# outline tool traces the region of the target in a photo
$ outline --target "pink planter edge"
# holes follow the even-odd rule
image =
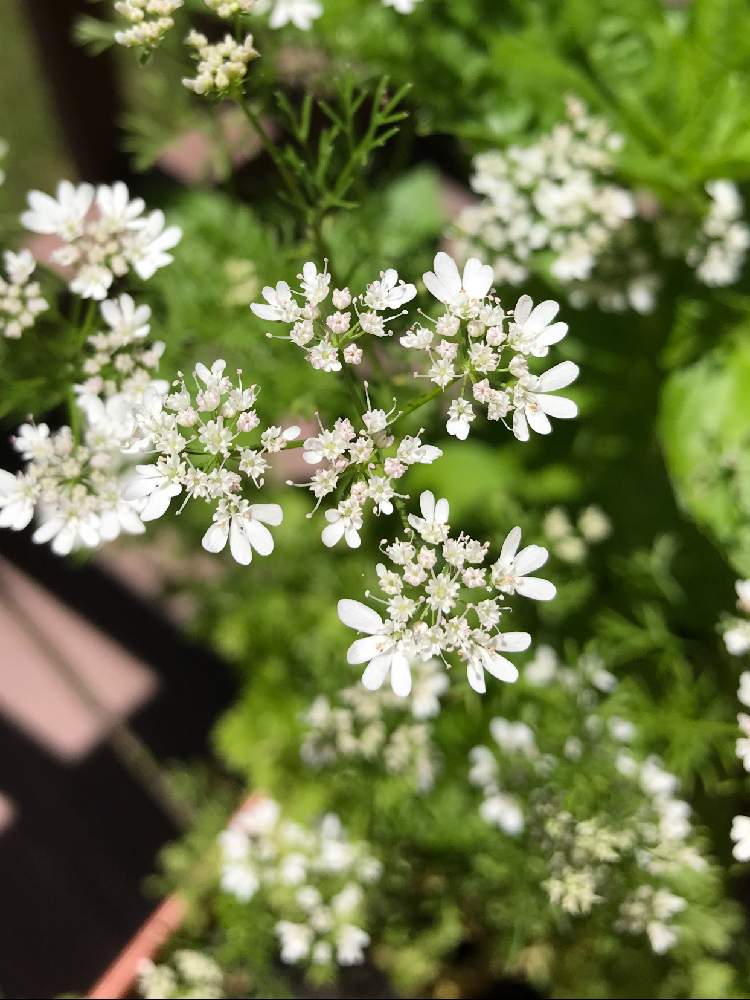
[[[141,965],[144,960],[154,960],[185,920],[188,909],[187,899],[176,893],[167,897],[160,903],[138,931],[87,993],[86,1000],[123,1000],[136,982]],[[265,796],[256,792],[247,797],[234,815],[259,803]]]

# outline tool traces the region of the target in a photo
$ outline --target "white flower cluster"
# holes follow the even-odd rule
[[[0,469],[0,526],[18,530],[25,528],[36,514],[39,524],[32,538],[37,543],[50,542],[55,554],[65,555],[80,547],[91,548],[115,539],[122,533],[139,534],[145,530],[134,506],[124,500],[123,431],[129,427],[128,403],[120,396],[114,396],[105,404],[96,397],[89,400],[87,425],[79,442],[67,425],[52,433],[47,424],[21,426],[13,441],[15,449],[27,463],[23,471],[15,475]]]
[[[150,329],[151,308],[146,304],[137,305],[129,294],[124,293],[116,299],[102,302],[99,309],[107,329],[97,331],[88,337],[85,345],[89,352],[82,365],[83,380],[73,387],[84,409],[90,409],[92,397],[110,398],[118,394],[135,403],[141,401],[145,391],[152,387],[166,392],[169,384],[154,380],[153,373],[157,368],[165,347],[162,341],[146,342]]]
[[[519,837],[527,831],[530,843],[540,844],[550,873],[543,885],[553,905],[572,915],[588,914],[595,905],[616,903],[619,928],[632,933],[646,933],[655,952],[661,954],[677,942],[677,930],[669,924],[670,918],[684,908],[685,901],[669,892],[669,880],[683,869],[703,870],[706,863],[691,841],[690,806],[676,796],[677,781],[654,756],[639,761],[624,746],[636,733],[633,723],[616,715],[605,718],[595,711],[599,691],[611,691],[615,679],[588,656],[574,669],[558,667],[553,653],[545,651],[553,666],[531,682],[547,683],[555,677],[570,694],[577,711],[584,715],[581,736],[568,736],[560,747],[539,721],[540,744],[532,728],[522,721],[494,718],[489,726],[495,747],[479,746],[471,750],[469,780],[482,790],[481,816],[508,836]],[[600,778],[609,768],[611,781],[617,781],[622,799],[629,803],[626,813],[578,818],[557,803],[554,791],[556,770],[569,768],[572,761],[578,769],[591,767]],[[625,863],[633,865],[636,880],[643,883],[618,903],[618,871]],[[523,677],[531,681],[531,663]]]
[[[359,684],[342,690],[334,703],[322,694],[314,700],[303,716],[306,727],[306,733],[301,746],[301,757],[310,767],[321,768],[339,761],[354,760],[373,761],[381,756],[386,772],[407,776],[419,792],[426,792],[433,786],[437,769],[436,755],[431,738],[431,729],[427,721],[440,712],[440,697],[448,689],[448,679],[438,660],[413,663],[411,696],[408,702],[384,688],[375,693],[365,692]],[[410,710],[414,722],[401,722],[404,710]]]
[[[504,682],[517,680],[518,669],[502,654],[526,650],[532,641],[528,633],[499,631],[507,596],[517,594],[538,600],[549,600],[555,596],[555,587],[548,581],[530,575],[547,560],[547,550],[534,544],[519,550],[521,531],[515,527],[505,539],[498,559],[488,567],[484,567],[488,546],[463,533],[451,538],[448,520],[449,504],[426,490],[420,497],[421,517],[410,513],[405,537],[380,545],[394,568],[380,564],[376,567],[382,598],[365,595],[385,606],[385,620],[377,611],[355,600],[339,600],[338,615],[345,625],[365,635],[350,646],[346,660],[352,664],[368,663],[361,680],[370,691],[380,689],[388,675],[394,692],[403,698],[412,690],[411,663],[440,656],[449,667],[445,654],[455,654],[465,666],[470,686],[480,694],[486,691],[485,671]],[[479,591],[480,600],[471,600],[466,591]]]
[[[645,313],[652,309],[656,279],[646,268],[646,259],[635,259],[632,222],[637,212],[633,194],[610,180],[616,156],[624,140],[601,118],[590,115],[584,104],[571,96],[566,102],[566,118],[532,144],[479,154],[474,161],[473,189],[483,198],[481,202],[464,210],[458,221],[464,255],[489,256],[496,280],[511,285],[521,284],[538,265],[536,255],[551,255],[550,271],[555,280],[570,287],[572,304],[582,306],[594,298],[601,308],[619,311],[629,307]],[[611,282],[605,272],[616,258]],[[623,279],[623,260],[627,260],[626,275]]]
[[[657,889],[650,885],[641,885],[622,903],[617,927],[628,933],[635,934],[646,933],[654,953],[660,955],[665,953],[677,943],[679,933],[670,923],[671,919],[684,910],[687,904],[685,899],[664,888]]]
[[[584,561],[588,555],[589,547],[605,540],[611,532],[611,524],[605,513],[597,505],[590,505],[580,513],[574,525],[567,511],[559,506],[553,508],[545,515],[543,526],[545,538],[550,544],[550,550],[554,556],[567,563],[578,564]]]
[[[321,0],[257,0],[257,14],[269,14],[269,26],[274,29],[282,28],[288,24],[292,24],[300,30],[306,31],[311,29],[315,20],[323,15],[323,5]],[[383,0],[384,6],[392,8],[400,14],[410,14],[422,0]]]
[[[728,179],[708,181],[706,188],[711,203],[695,240],[688,249],[685,257],[686,261],[695,271],[698,278],[708,286],[720,287],[734,284],[740,276],[750,242],[750,228],[743,220],[744,204],[736,185]]]
[[[750,579],[736,581],[735,586],[737,597],[737,608],[747,617],[743,618],[734,617],[726,617],[721,625],[724,643],[728,652],[735,656],[742,656],[750,652]]]
[[[426,288],[446,309],[430,328],[417,321],[399,339],[403,347],[426,353],[431,364],[424,376],[444,390],[460,382],[460,395],[448,408],[447,432],[464,441],[476,416],[471,400],[465,397],[469,386],[474,401],[486,407],[488,419],[498,421],[513,413],[513,431],[518,440],[527,441],[531,430],[544,435],[552,431],[549,416],[569,419],[578,414],[574,401],[551,394],[576,380],[579,370],[573,362],[564,361],[538,376],[529,370],[529,358],[541,358],[567,334],[567,324],[555,320],[559,307],[551,299],[534,306],[529,296],[520,297],[513,312],[507,315],[492,291],[493,269],[474,258],[468,261],[461,275],[453,258],[440,251],[434,259],[434,270],[422,275]],[[285,280],[263,289],[264,302],[251,304],[252,311],[263,320],[287,324],[291,331],[283,337],[303,349],[312,367],[328,372],[340,371],[343,363],[360,364],[364,354],[357,342],[365,335],[390,337],[392,321],[408,314],[401,308],[416,296],[416,287],[401,280],[394,269],[387,269],[358,296],[353,297],[348,288],[332,290],[332,311],[320,310],[329,295],[331,279],[326,269],[320,272],[314,262],[306,262],[300,275],[301,289],[295,292]]]
[[[143,959],[139,966],[137,983],[138,995],[145,1000],[170,1000],[180,998],[184,1000],[220,1000],[225,996],[223,972],[215,961],[203,953],[187,949],[177,949],[171,957],[169,963],[155,964],[151,959]]]
[[[403,313],[393,313],[416,296],[416,286],[402,282],[393,268],[382,272],[379,278],[368,285],[364,293],[354,297],[348,288],[334,289],[331,295],[331,308],[321,309],[331,293],[331,277],[326,268],[321,273],[314,262],[307,261],[298,277],[300,289],[294,291],[286,281],[279,281],[275,287],[267,286],[261,291],[265,302],[250,305],[254,314],[265,321],[282,323],[290,327],[290,332],[280,339],[289,340],[302,349],[313,368],[327,372],[341,371],[343,362],[356,365],[362,361],[363,352],[356,342],[363,336],[388,337],[393,334],[387,325]]]
[[[116,43],[125,47],[140,47],[149,50],[158,46],[166,34],[174,25],[173,14],[183,6],[184,0],[117,0],[114,5],[115,10],[124,20],[128,26],[123,30],[118,30],[114,36]]]
[[[205,35],[194,30],[189,33],[186,42],[194,50],[197,61],[197,68],[194,78],[182,78],[183,85],[197,94],[224,97],[231,91],[240,87],[246,75],[248,64],[260,55],[253,45],[253,36],[249,33],[240,44],[229,33],[220,42],[210,43]]]
[[[51,253],[53,262],[72,271],[70,290],[83,298],[104,299],[115,278],[123,277],[132,268],[141,279],[147,279],[172,260],[170,252],[181,239],[181,230],[175,226],[165,227],[164,214],[158,209],[144,215],[145,204],[141,198],[131,199],[127,187],[123,182],[95,187],[87,183],[74,185],[68,181],[61,181],[55,198],[39,191],[31,191],[28,196],[29,209],[21,215],[21,222],[29,230],[36,233],[55,236],[63,243]]]
[[[4,267],[5,275],[0,274],[0,334],[6,338],[19,339],[25,331],[33,326],[38,315],[48,309],[48,304],[41,294],[39,283],[31,280],[36,267],[36,261],[29,250],[21,250],[17,252],[8,251],[4,252]]]
[[[364,514],[368,502],[376,515],[393,513],[395,500],[408,499],[408,495],[397,492],[393,482],[399,481],[413,464],[430,464],[442,455],[440,448],[422,443],[421,436],[406,436],[398,442],[388,430],[393,413],[371,406],[368,393],[367,408],[362,415],[362,428],[358,433],[347,418],[339,418],[330,430],[321,426],[318,436],[305,439],[303,457],[309,465],[320,466],[306,485],[317,499],[316,510],[324,498],[338,489],[340,494],[345,493],[335,508],[328,509],[325,514],[327,524],[322,533],[322,541],[330,548],[343,539],[349,547],[359,547]]]
[[[276,926],[282,962],[331,971],[334,964],[348,966],[362,963],[370,938],[363,926],[365,911],[365,887],[380,878],[381,866],[370,854],[366,843],[349,840],[337,816],[327,814],[316,828],[310,828],[282,818],[279,805],[271,799],[251,800],[219,837],[222,854],[221,888],[245,903],[258,894],[264,907],[279,918]]]
[[[465,395],[469,385],[475,402],[485,406],[488,420],[504,422],[509,413],[513,414],[513,432],[517,439],[527,442],[531,430],[546,435],[553,430],[549,417],[569,419],[577,415],[577,405],[570,399],[552,395],[556,390],[569,386],[577,377],[580,369],[571,361],[562,362],[538,376],[529,371],[529,358],[545,357],[551,347],[567,334],[568,325],[554,320],[560,306],[550,299],[535,306],[528,296],[521,296],[511,314],[505,313],[498,298],[491,292],[493,277],[492,269],[475,258],[469,259],[461,275],[454,260],[442,251],[435,257],[433,270],[422,275],[427,290],[446,307],[432,329],[418,324],[400,339],[402,346],[427,353],[430,363],[426,376],[443,390],[460,380],[460,396],[450,404],[446,426],[447,432],[461,440],[467,439],[475,415],[472,403]],[[465,321],[465,336],[459,336]]]
[[[183,505],[196,498],[216,505],[212,523],[202,540],[204,550],[214,553],[222,551],[228,540],[233,559],[244,565],[251,563],[253,552],[269,556],[275,544],[267,525],[278,526],[284,517],[279,504],[252,503],[241,494],[246,485],[261,489],[268,466],[267,456],[279,452],[299,435],[299,428],[270,426],[261,433],[253,448],[252,436],[261,422],[254,408],[259,391],[257,385],[243,386],[241,370],[237,372],[237,384],[224,374],[227,362],[219,358],[210,369],[198,362],[193,372],[194,388],[180,374],[168,396],[152,386],[144,393],[141,403],[134,408],[134,429],[130,447],[137,452],[152,452],[158,456],[154,463],[136,465],[136,474],[125,490],[125,497],[134,502],[144,522],[164,516],[173,498],[184,493]]]
[[[219,17],[225,19],[229,19],[241,15],[246,15],[251,13],[255,6],[257,0],[204,0],[206,7]]]

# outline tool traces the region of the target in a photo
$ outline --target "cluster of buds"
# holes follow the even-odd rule
[[[31,280],[37,264],[30,251],[22,250],[16,253],[9,251],[4,252],[4,262],[5,278],[0,274],[0,334],[6,338],[19,339],[25,331],[33,326],[38,315],[48,309],[48,302],[42,297],[39,282]]]
[[[228,34],[220,42],[210,43],[205,35],[193,30],[187,36],[187,44],[195,51],[197,62],[196,75],[192,78],[183,78],[183,85],[197,94],[223,97],[240,87],[246,75],[248,64],[259,55],[253,44],[253,37],[249,33],[241,44]]]
[[[158,47],[166,34],[174,25],[174,13],[183,6],[184,0],[117,0],[114,6],[116,11],[127,23],[128,27],[115,33],[115,41],[120,45],[130,48],[142,48],[148,51]]]

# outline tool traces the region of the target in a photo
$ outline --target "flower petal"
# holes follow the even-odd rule
[[[393,656],[392,652],[388,652],[373,659],[365,670],[362,676],[362,683],[367,689],[372,691],[377,690],[381,687],[389,670]]]
[[[537,386],[538,392],[548,392],[563,388],[571,384],[578,376],[579,372],[579,368],[573,361],[564,361],[540,375],[538,381]]]
[[[359,601],[348,599],[340,599],[337,606],[339,619],[346,626],[369,635],[373,635],[381,632],[383,628],[383,622],[381,617],[376,611]]]
[[[516,584],[516,592],[530,599],[547,601],[553,599],[556,594],[556,588],[554,584],[544,579],[533,577],[521,577]]]
[[[223,550],[226,544],[229,533],[226,526],[214,523],[209,526],[202,539],[202,547],[207,551],[213,553],[217,553]]]
[[[412,682],[409,660],[401,653],[397,652],[392,656],[391,673],[391,685],[394,692],[398,697],[407,697],[411,690]]]

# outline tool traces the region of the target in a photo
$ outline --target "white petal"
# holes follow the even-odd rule
[[[232,517],[230,531],[229,529],[230,550],[233,557],[240,565],[249,565],[252,560],[252,548],[249,537],[246,532],[246,522],[237,517]]]
[[[434,517],[435,522],[441,524],[446,524],[449,516],[449,503],[447,499],[441,498],[435,506]]]
[[[250,307],[252,312],[258,317],[266,321],[272,322],[276,322],[280,321],[278,310],[276,306],[252,303]]]
[[[518,525],[509,532],[504,541],[501,549],[500,560],[504,563],[508,562],[514,558],[518,550],[521,539],[521,528]]]
[[[545,372],[539,377],[538,384],[538,390],[541,392],[548,392],[563,388],[571,384],[577,377],[579,373],[579,367],[574,363],[570,361],[564,361]]]
[[[533,300],[527,295],[522,295],[518,300],[513,311],[513,317],[515,322],[518,326],[522,326],[528,318],[531,313],[533,305]]]
[[[556,586],[549,581],[540,578],[530,577],[523,577],[516,583],[516,592],[530,599],[547,601],[553,599],[556,594]]]
[[[420,496],[420,510],[422,515],[425,520],[429,521],[433,520],[435,511],[435,499],[433,493],[430,491],[423,491]]]
[[[331,523],[324,528],[321,534],[321,538],[324,544],[328,547],[332,547],[340,541],[344,534],[345,528],[345,524],[343,520],[338,520]]]
[[[488,265],[484,264],[477,258],[470,258],[466,263],[463,274],[463,288],[470,297],[476,299],[481,299],[485,297],[492,286],[494,276],[492,268]]]
[[[496,642],[496,646],[498,650],[509,652],[521,652],[527,650],[531,643],[531,637],[529,633],[525,632],[508,632],[497,635]]]
[[[480,663],[471,660],[467,665],[467,678],[472,689],[478,693],[483,694],[486,692],[486,684],[484,676],[484,671]]]
[[[452,295],[457,295],[461,289],[461,277],[456,264],[452,257],[446,253],[441,251],[436,254],[433,265],[435,275],[444,288]]]
[[[482,658],[485,669],[497,679],[504,682],[511,683],[515,682],[518,678],[518,669],[509,660],[498,653],[487,649],[482,649]]]
[[[525,442],[529,440],[529,431],[528,426],[524,412],[520,408],[514,411],[513,422],[513,433],[518,440]]]
[[[280,525],[283,520],[283,510],[279,504],[253,504],[248,508],[254,519],[269,525],[276,526]]]
[[[202,539],[202,545],[205,550],[212,553],[217,553],[223,550],[226,544],[229,532],[226,525],[220,525],[214,522],[207,530]]]
[[[371,608],[358,601],[349,599],[340,599],[337,606],[338,616],[342,623],[355,630],[371,635],[381,632],[383,628],[383,622],[381,616]]]
[[[406,697],[410,693],[412,684],[410,667],[408,659],[401,653],[398,652],[393,655],[391,669],[391,685],[395,694],[400,697]]]
[[[352,643],[347,652],[347,662],[351,664],[356,664],[368,662],[383,652],[383,637],[380,635],[369,635]]]
[[[362,676],[362,684],[369,690],[377,690],[382,686],[391,664],[393,654],[388,652],[373,659],[365,670]]]
[[[526,417],[531,428],[537,433],[544,435],[549,434],[552,430],[552,426],[546,415],[540,410],[526,409]]]
[[[568,398],[541,394],[536,397],[538,404],[543,411],[553,417],[565,419],[571,419],[577,416],[578,412],[578,408],[576,403]]]
[[[516,557],[514,563],[514,569],[517,575],[522,576],[534,571],[538,569],[546,563],[548,556],[548,550],[542,546],[534,545],[529,545],[520,551]]]
[[[266,526],[258,520],[244,518],[242,522],[243,531],[252,546],[260,555],[265,556],[269,555],[273,551],[274,545],[273,536]]]
[[[559,310],[559,304],[553,300],[545,300],[537,305],[532,312],[528,322],[525,328],[527,333],[532,334],[536,334],[540,332],[551,323]]]

